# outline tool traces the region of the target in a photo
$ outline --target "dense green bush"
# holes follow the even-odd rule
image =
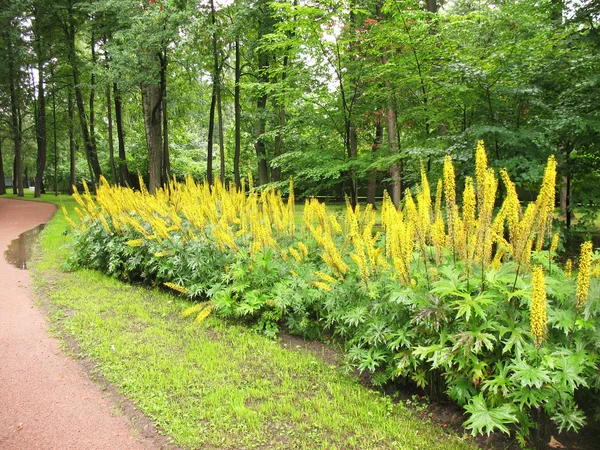
[[[415,204],[408,195],[403,210],[397,211],[387,199],[381,215],[384,233],[375,230],[375,212],[347,209],[344,226],[317,201],[306,204],[301,231],[294,223],[292,198],[287,207],[273,191],[248,194],[186,183],[152,195],[103,186],[98,193],[98,206],[87,193],[81,204],[88,211],[76,233],[74,264],[100,269],[125,280],[140,280],[167,286],[202,302],[188,311],[201,320],[212,311],[226,318],[243,320],[269,336],[275,336],[282,323],[292,332],[316,339],[332,332],[346,347],[349,365],[371,373],[374,384],[402,381],[416,384],[432,398],[449,397],[468,412],[467,426],[474,434],[515,431],[524,445],[532,429],[555,424],[559,431],[580,429],[587,421],[581,406],[581,397],[600,399],[599,353],[600,349],[600,255],[592,253],[591,244],[583,245],[578,274],[573,274],[570,260],[564,270],[555,263],[557,234],[548,249],[543,249],[553,185],[544,184],[538,201],[523,212],[512,199],[510,180],[504,180],[509,194],[501,210],[494,212],[485,206],[485,195],[495,198],[495,190],[488,190],[478,206],[479,218],[469,217],[468,202],[476,202],[472,184],[467,180],[463,217],[451,201],[447,208],[455,215],[446,227],[439,212],[441,188],[437,189],[435,213],[429,197],[426,177]],[[526,259],[515,250],[529,248]],[[489,170],[487,187],[494,185]],[[539,251],[530,251],[537,240]],[[515,208],[512,220],[509,207]]]

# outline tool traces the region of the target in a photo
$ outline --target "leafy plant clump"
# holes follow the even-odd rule
[[[468,416],[466,425],[474,434],[515,431],[523,445],[533,429],[552,421],[561,430],[579,430],[586,422],[578,400],[583,396],[597,396],[600,383],[598,364],[600,321],[600,257],[588,242],[583,244],[576,274],[570,260],[563,269],[554,260],[560,236],[552,230],[557,163],[550,157],[537,200],[524,208],[506,171],[499,171],[506,193],[500,208],[494,208],[498,195],[498,176],[489,167],[482,142],[477,147],[475,178],[467,177],[460,207],[451,157],[445,159],[443,177],[432,196],[424,171],[417,191],[407,192],[401,209],[385,197],[379,226],[374,210],[347,207],[343,222],[315,198],[305,203],[301,224],[295,223],[293,185],[286,204],[279,193],[268,187],[259,192],[252,185],[239,191],[219,185],[196,184],[191,178],[151,194],[102,184],[94,201],[87,188],[82,197],[76,194],[82,220],[76,231],[75,264],[97,268],[125,280],[143,280],[165,286],[202,301],[186,311],[201,321],[213,311],[224,317],[243,320],[272,337],[283,323],[293,332],[314,338],[331,331],[345,343],[349,362],[362,371],[371,371],[376,384],[398,379],[413,382],[433,396],[446,395],[464,408]]]

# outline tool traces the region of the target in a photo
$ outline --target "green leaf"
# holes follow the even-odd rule
[[[516,415],[517,411],[514,405],[506,403],[498,407],[492,408],[487,406],[483,394],[481,393],[477,396],[472,398],[464,409],[471,415],[464,425],[467,429],[471,429],[473,436],[485,433],[489,436],[492,432],[497,430],[507,434],[511,433],[507,425],[518,422]]]
[[[519,360],[510,367],[513,371],[513,381],[518,385],[520,384],[524,386],[530,387],[541,388],[543,385],[551,383],[551,379],[548,372],[545,368],[532,366],[523,360]]]

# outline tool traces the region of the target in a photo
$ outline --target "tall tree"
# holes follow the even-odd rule
[[[11,23],[13,19],[10,17],[4,29],[4,40],[6,47],[10,97],[11,125],[11,129],[14,146],[13,185],[13,192],[19,196],[24,196],[24,191],[22,167],[22,141],[21,124],[19,108],[19,93],[21,77],[20,72],[16,58],[14,46],[15,37],[13,34],[18,28]]]
[[[34,30],[38,77],[38,102],[37,133],[37,169],[35,179],[35,184],[34,197],[40,197],[43,190],[43,179],[46,168],[47,152],[47,138],[46,103],[44,75],[45,71],[44,69],[45,55],[43,50],[42,33],[41,13],[38,6],[34,6],[33,11],[34,20],[33,25]]]

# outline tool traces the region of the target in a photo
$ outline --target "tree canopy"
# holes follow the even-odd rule
[[[0,43],[5,50],[0,56],[0,193],[4,192],[5,174],[18,194],[33,183],[37,194],[45,190],[66,191],[84,178],[93,186],[103,174],[111,183],[136,186],[139,174],[151,191],[173,177],[228,181],[239,186],[249,172],[260,186],[271,182],[285,191],[288,178],[293,177],[298,197],[315,195],[373,203],[387,189],[397,205],[406,189],[417,182],[422,167],[439,175],[445,155],[450,154],[456,162],[459,176],[474,167],[474,143],[483,138],[490,151],[490,165],[507,169],[524,197],[541,180],[544,160],[555,154],[560,177],[560,201],[568,226],[573,208],[586,208],[594,218],[600,171],[599,130],[600,39],[598,33],[600,7],[594,2],[533,1],[337,0],[301,1],[234,0],[55,1],[16,0],[0,6]]]

